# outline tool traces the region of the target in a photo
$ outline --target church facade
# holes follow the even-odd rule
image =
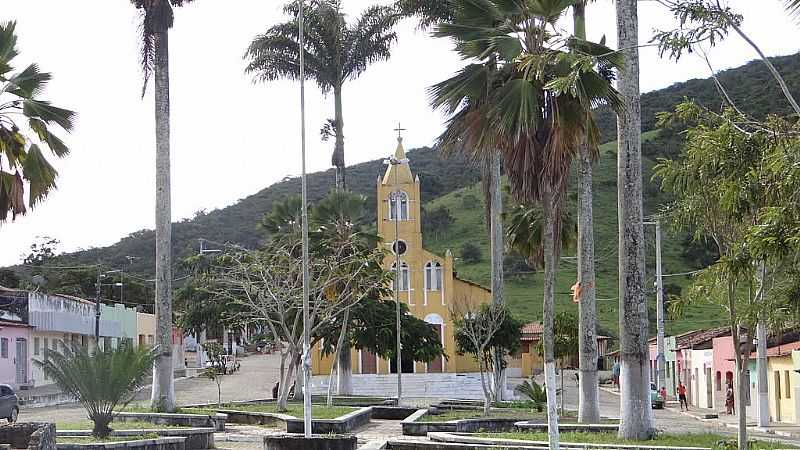
[[[410,313],[428,323],[440,336],[447,356],[428,363],[407,361],[402,364],[403,373],[478,372],[478,365],[470,355],[457,356],[454,338],[454,327],[450,312],[454,299],[478,303],[487,303],[491,301],[491,291],[477,284],[459,278],[454,269],[454,258],[449,249],[444,256],[434,254],[424,249],[422,243],[420,179],[413,175],[402,145],[402,139],[398,137],[398,143],[395,153],[396,164],[389,165],[383,177],[377,179],[377,230],[386,249],[384,267],[389,270],[396,270],[397,251],[400,257],[399,285],[399,299],[408,306]],[[396,361],[387,361],[365,350],[351,349],[352,370],[354,374],[381,374],[396,373]],[[312,371],[314,375],[329,374],[332,364],[332,356],[323,356],[317,346],[312,353]]]

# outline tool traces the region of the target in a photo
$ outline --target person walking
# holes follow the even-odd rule
[[[660,397],[661,395],[662,400],[666,406],[667,398],[667,394],[666,387],[662,386],[659,392]]]
[[[686,388],[680,380],[678,386],[679,387],[677,387],[681,411],[683,411],[685,406],[687,412],[689,409],[688,404],[686,396]]]
[[[735,413],[734,391],[732,383],[728,382],[726,390],[726,400],[725,398],[726,413],[729,415],[734,415]]]

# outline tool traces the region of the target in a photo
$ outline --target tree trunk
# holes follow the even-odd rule
[[[588,143],[584,135],[578,150],[578,241],[577,258],[578,272],[577,280],[581,288],[579,302],[579,388],[578,419],[579,423],[596,423],[600,422],[598,375],[597,369],[598,353],[596,331],[596,300],[594,254],[593,217],[593,183],[592,163],[589,153]],[[585,40],[585,3],[581,2],[573,6],[574,28],[574,36]]]
[[[167,412],[175,412],[175,401],[172,353],[172,331],[171,218],[170,153],[170,121],[168,31],[164,29],[155,34],[154,76],[156,140],[156,209],[155,213],[156,229],[156,274],[155,299],[157,327],[156,340],[158,350],[153,369],[153,379],[151,395],[151,404],[154,409]]]
[[[626,110],[618,119],[618,181],[619,257],[619,324],[620,336],[621,394],[619,434],[620,438],[641,440],[653,438],[654,431],[650,398],[647,306],[644,293],[644,244],[642,201],[641,144],[641,123],[639,75],[638,28],[637,0],[618,0],[616,4],[618,45],[625,57],[625,66],[619,73],[618,85]]]
[[[739,379],[737,397],[735,400],[738,417],[738,431],[737,435],[738,441],[738,450],[748,450],[749,448],[747,434],[747,429],[746,398],[749,387],[747,383],[742,382],[747,371],[746,366],[741,367],[743,368],[737,367],[737,370]]]
[[[554,202],[554,195],[550,187],[544,187],[542,199],[544,218],[543,238],[544,260],[544,287],[543,310],[543,337],[544,351],[545,385],[547,397],[547,408],[549,443],[549,449],[554,450],[559,449],[559,436],[556,386],[555,361],[554,351],[555,347],[554,338],[554,287],[557,264],[556,266],[555,218],[556,210]]]
[[[302,362],[303,358],[302,351],[300,351],[295,360],[295,366],[296,374],[295,387],[293,399],[296,401],[301,401],[304,399],[303,382],[303,364]]]
[[[291,390],[292,381],[294,377],[294,372],[298,359],[296,355],[296,351],[290,351],[290,362],[288,368],[282,375],[279,388],[279,395],[277,401],[277,412],[283,412],[287,410],[288,397]]]
[[[481,386],[483,391],[484,397],[483,415],[487,417],[490,413],[491,401],[492,401],[491,390],[486,381],[485,376],[486,369],[483,356],[478,356],[480,378],[481,380]],[[478,350],[477,355],[484,355],[484,347],[475,346]]]
[[[332,164],[336,169],[336,188],[342,190],[346,190],[346,179],[345,172],[346,172],[344,156],[343,118],[342,97],[342,86],[334,86],[335,114],[335,121],[336,131],[334,152],[332,158]]]
[[[352,378],[352,363],[349,342],[346,338],[350,312],[348,307],[344,313],[342,326],[339,338],[337,344],[337,356],[338,360],[337,367],[337,394],[341,396],[344,395],[352,395],[353,391]]]
[[[502,155],[498,152],[494,152],[491,159],[490,176],[490,235],[491,257],[491,280],[492,300],[493,304],[503,304],[503,259],[504,253],[502,213],[503,209],[502,196],[501,161]],[[495,399],[499,401],[504,399],[505,383],[504,363],[503,359],[505,355],[500,351],[494,351],[493,372],[494,379]]]

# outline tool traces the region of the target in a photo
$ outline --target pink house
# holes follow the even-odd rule
[[[714,381],[713,385],[714,389],[713,395],[714,399],[714,405],[718,410],[724,408],[726,386],[730,383],[733,384],[735,379],[735,354],[732,336],[721,336],[713,339],[713,363]]]
[[[31,326],[24,323],[0,320],[0,383],[7,384],[18,390],[21,386],[30,386],[32,384],[29,348],[29,343],[31,339]]]

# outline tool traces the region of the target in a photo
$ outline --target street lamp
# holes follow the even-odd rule
[[[112,270],[101,273],[98,266],[97,278],[96,282],[95,311],[95,344],[99,347],[100,337],[101,302],[101,290],[102,286],[115,286],[120,287],[120,302],[122,302],[122,290],[123,284],[122,282],[105,284],[102,283],[102,278],[114,273],[123,273],[122,269]]]
[[[399,159],[394,156],[390,156],[387,160],[384,160],[384,164],[394,167],[394,185],[395,191],[391,193],[389,208],[390,214],[394,213],[395,237],[393,247],[395,258],[394,298],[396,305],[396,358],[397,380],[397,403],[400,407],[402,396],[402,368],[401,345],[401,312],[399,294],[401,278],[400,246],[399,243],[399,222],[401,211],[401,202],[400,198],[401,194],[398,183],[398,171],[397,166],[408,163],[408,158]],[[402,138],[398,136],[398,141],[401,142]]]

